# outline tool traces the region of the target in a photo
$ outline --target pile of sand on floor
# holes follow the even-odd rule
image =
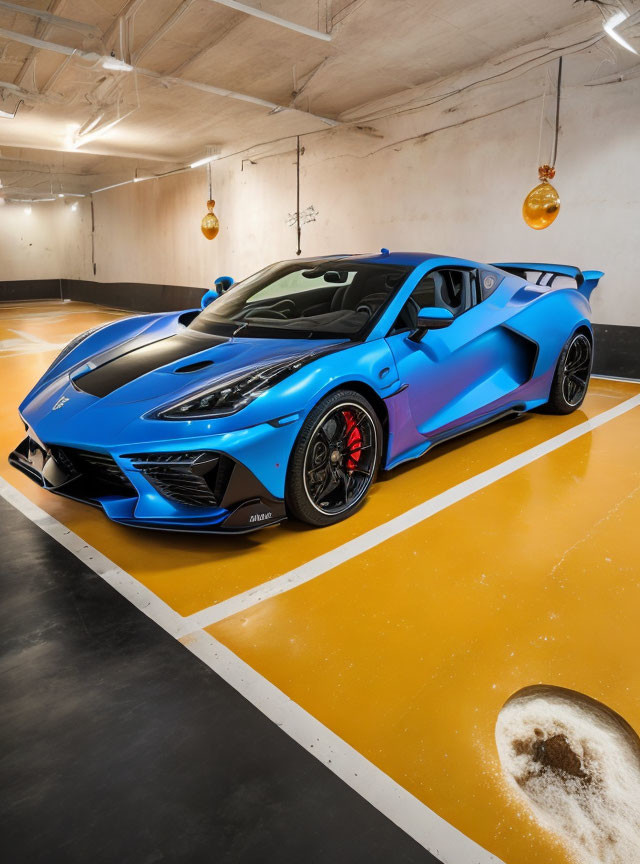
[[[512,790],[525,802],[541,825],[562,839],[581,864],[630,864],[640,861],[640,738],[623,718],[600,703],[576,692],[555,687],[537,686],[520,691],[509,699],[499,714],[496,726],[496,742],[503,771]]]

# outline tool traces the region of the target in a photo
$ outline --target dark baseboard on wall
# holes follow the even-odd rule
[[[619,377],[640,379],[640,327],[634,326],[593,324],[595,347],[593,373],[597,374],[608,375]]]
[[[182,286],[135,283],[104,283],[96,281],[73,279],[48,279],[37,280],[0,281],[0,302],[43,299],[65,299],[98,304],[136,312],[156,312],[180,310],[199,307],[201,298],[206,289]]]
[[[181,286],[134,283],[104,283],[85,280],[62,279],[61,282],[63,298],[85,302],[90,302],[138,312],[152,312],[171,311],[198,307],[205,289]]]
[[[135,283],[104,283],[86,280],[52,279],[44,280],[0,281],[0,301],[8,301],[62,298],[114,307],[135,312],[158,312],[197,308],[205,289],[192,287]],[[640,379],[640,327],[594,324],[595,350],[593,374]]]
[[[61,279],[41,279],[39,280],[0,281],[0,302],[46,299],[61,299]]]

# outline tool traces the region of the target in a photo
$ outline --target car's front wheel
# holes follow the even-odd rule
[[[293,449],[287,474],[286,503],[290,514],[299,520],[318,527],[332,524],[348,517],[361,505],[374,479],[380,462],[383,436],[381,423],[371,404],[359,392],[346,390],[333,392],[320,401],[310,413],[302,427]]]

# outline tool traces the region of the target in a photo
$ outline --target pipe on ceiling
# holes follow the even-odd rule
[[[91,35],[101,40],[103,35],[97,26],[59,16],[45,11],[24,6],[3,0],[0,0],[0,7],[18,13],[41,19],[52,25],[56,25],[68,29]]]
[[[151,77],[168,84],[181,85],[216,95],[258,105],[266,108],[297,112],[318,120],[328,126],[339,126],[339,121],[309,112],[294,106],[286,106],[236,91],[178,77],[167,76],[145,68],[122,63],[122,71],[134,71],[147,77]],[[94,52],[86,52],[57,43],[39,39],[21,33],[0,28],[0,37],[19,42],[37,48],[63,54],[70,57],[74,57],[95,64],[99,62],[103,64],[113,62],[115,58],[99,55]]]
[[[209,2],[213,2],[244,13],[308,36],[325,41],[332,41],[331,34],[303,26],[279,17],[255,7],[249,6],[236,0],[209,0]]]

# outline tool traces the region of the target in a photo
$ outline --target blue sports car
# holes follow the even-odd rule
[[[279,522],[290,516],[314,526],[327,526],[352,514],[362,503],[378,471],[421,456],[434,445],[493,420],[537,408],[563,414],[575,410],[584,400],[591,370],[593,347],[589,298],[602,273],[565,266],[528,263],[485,264],[432,254],[391,253],[384,248],[380,254],[302,259],[274,264],[239,283],[222,276],[203,298],[201,310],[141,315],[116,321],[79,335],[64,349],[19,407],[28,437],[10,454],[10,463],[50,491],[101,507],[111,519],[126,525],[205,532],[243,532]]]

